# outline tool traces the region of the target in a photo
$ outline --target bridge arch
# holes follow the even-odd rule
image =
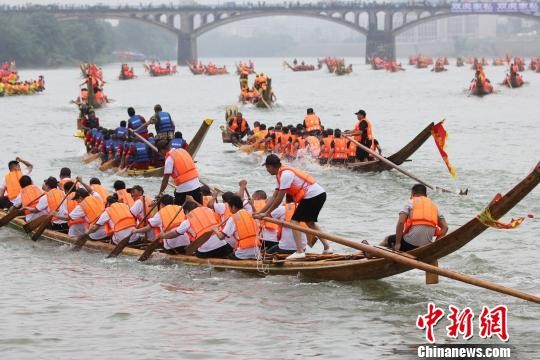
[[[313,13],[291,13],[287,11],[274,11],[270,12],[261,12],[255,13],[251,12],[247,13],[240,13],[234,14],[224,13],[217,17],[215,21],[207,24],[196,29],[192,32],[192,37],[196,38],[210,31],[222,26],[240,21],[263,17],[287,16],[290,17],[307,17],[327,21],[344,26],[364,35],[368,35],[368,29],[347,20],[342,15],[339,17],[334,17],[322,12],[317,14]],[[222,15],[228,15],[225,17]]]

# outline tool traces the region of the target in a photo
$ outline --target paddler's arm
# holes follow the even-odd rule
[[[398,251],[400,250],[404,227],[407,217],[407,215],[400,212],[398,222],[396,226],[396,242],[394,248],[394,250]]]
[[[170,178],[170,174],[164,174],[162,180],[161,187],[160,185],[159,195],[163,194],[168,185],[169,180]]]
[[[83,237],[88,236],[92,233],[93,233],[99,229],[100,225],[96,224],[94,224],[81,236]]]
[[[436,238],[438,239],[446,235],[448,231],[448,225],[444,217],[439,217],[438,224],[441,230],[441,234]]]
[[[83,181],[82,177],[78,176],[80,177],[76,177],[76,179],[87,191],[91,196],[94,192],[92,188],[87,184]],[[105,201],[108,199],[103,199],[101,200]]]
[[[239,182],[239,188],[238,195],[241,199],[243,201],[245,197],[245,192],[247,185],[247,181],[243,179]]]
[[[150,225],[146,225],[146,226],[133,230],[133,234],[142,233],[146,233],[150,231],[151,227]]]
[[[277,189],[276,189],[271,199],[272,199],[270,203],[265,206],[262,210],[257,213],[254,217],[258,218],[270,216],[270,213],[278,207],[279,207],[285,197],[286,193],[286,189],[281,190]]]
[[[27,175],[28,175],[32,172],[33,168],[33,165],[27,161],[17,156],[15,160],[24,164],[27,169]]]

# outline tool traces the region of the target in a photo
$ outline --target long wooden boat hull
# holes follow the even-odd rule
[[[389,160],[395,164],[399,165],[406,161],[411,156],[420,148],[431,135],[431,130],[434,125],[433,121],[425,128],[413,139],[400,150],[387,158]],[[380,160],[373,160],[365,162],[357,163],[353,165],[349,165],[349,168],[356,171],[383,171],[390,170],[393,168]]]
[[[210,259],[200,259],[194,256],[161,254],[158,258],[186,265],[205,267],[221,270],[233,270],[262,275],[301,275],[308,278],[323,280],[348,281],[380,279],[402,273],[412,269],[382,258],[374,259],[368,259],[355,255],[336,255],[315,257],[313,261],[309,259],[298,261],[273,261]],[[483,232],[488,228],[475,217],[467,223],[443,237],[430,244],[409,252],[420,261],[429,262],[439,259],[452,253],[464,246]],[[488,207],[494,219],[498,219],[504,215],[537,186],[540,181],[540,163],[535,169],[523,180],[497,201],[491,203]],[[63,244],[74,244],[75,240],[69,239],[67,235],[50,230],[45,230],[42,237]],[[114,245],[96,241],[87,241],[84,248],[102,251],[108,253],[114,249]],[[17,218],[10,222],[9,226],[21,232],[25,221]],[[122,254],[139,257],[143,252],[142,250],[126,247]],[[0,211],[1,216],[5,215],[6,211]]]

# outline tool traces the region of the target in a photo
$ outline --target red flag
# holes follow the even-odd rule
[[[477,215],[477,218],[483,225],[499,229],[513,229],[522,224],[526,217],[520,217],[516,219],[512,217],[509,223],[504,223],[493,218],[488,206],[484,211]],[[490,204],[492,204],[498,201],[502,198],[502,194],[497,194]],[[527,217],[531,218],[535,217],[531,214],[528,214]]]
[[[433,126],[431,132],[441,156],[447,167],[452,177],[456,178],[456,173],[455,168],[451,164],[448,158],[446,151],[446,141],[448,137],[448,133],[446,131],[443,126],[444,120],[443,120]]]

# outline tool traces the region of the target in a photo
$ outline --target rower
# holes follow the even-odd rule
[[[267,250],[278,244],[278,233],[279,225],[261,220],[259,222],[260,233],[259,234],[261,242],[261,248]],[[254,207],[255,207],[254,211],[258,212],[264,208],[268,201],[266,192],[262,190],[256,190],[252,195]]]
[[[232,214],[227,221],[224,227],[221,231],[216,227],[212,230],[219,239],[227,241],[235,250],[233,254],[229,257],[236,260],[251,259],[256,259],[260,254],[259,247],[260,243],[257,226],[255,219],[252,218],[251,213],[244,209],[243,202],[239,195],[234,195],[229,199],[228,204]]]
[[[357,115],[357,121],[353,130],[349,135],[354,136],[355,140],[359,142],[363,145],[371,149],[373,145],[373,134],[371,122],[367,118],[365,110],[360,110],[354,114]],[[362,162],[367,161],[369,157],[369,153],[365,151],[358,147],[357,152],[357,160]]]
[[[433,242],[433,237],[439,238],[445,235],[448,230],[448,226],[444,217],[439,211],[437,205],[427,197],[427,190],[425,185],[421,184],[415,184],[411,190],[411,197],[407,202],[404,208],[400,211],[398,221],[396,227],[396,233],[385,238],[381,245],[399,251],[410,251]]]
[[[148,136],[148,132],[147,128],[148,124],[143,116],[141,115],[136,114],[135,109],[132,107],[128,107],[127,112],[129,117],[127,126],[129,130],[130,129],[131,129],[141,136],[146,139]]]
[[[42,195],[42,190],[38,186],[34,185],[31,178],[27,175],[22,175],[19,180],[19,184],[21,189],[17,197],[13,199],[12,203],[13,203],[12,207],[19,208],[24,211],[26,216],[24,221],[29,222],[45,214],[43,211],[34,211],[40,199],[40,195]]]
[[[246,136],[250,129],[246,119],[241,112],[238,112],[235,117],[230,121],[229,126],[229,130],[234,133],[232,135],[236,140],[238,142],[240,142],[243,137]]]
[[[8,209],[13,205],[12,202],[19,194],[21,190],[19,180],[24,175],[29,175],[32,171],[33,165],[19,157],[15,158],[17,159],[8,162],[8,168],[9,172],[5,175],[2,183],[0,186],[0,209]],[[24,164],[26,168],[24,172],[21,169],[20,163]]]
[[[147,170],[152,162],[152,156],[149,148],[147,144],[141,141],[137,141],[132,143],[132,147],[127,156],[125,161],[129,168],[132,169]]]
[[[156,133],[156,140],[159,140],[163,139],[169,141],[174,138],[175,126],[171,116],[168,112],[163,112],[161,105],[157,104],[154,107],[154,115],[150,119],[143,127],[145,128],[151,124],[155,125]]]
[[[63,216],[67,216],[67,208],[65,202],[60,206],[61,203],[65,195],[63,191],[58,188],[58,180],[54,177],[50,177],[45,180],[42,188],[46,195],[40,198],[35,208],[35,212],[42,214],[49,214],[58,209],[58,213]],[[53,218],[49,228],[56,231],[67,233],[68,229],[67,221],[55,218]]]
[[[330,144],[330,151],[328,155],[328,159],[329,159],[328,163],[335,165],[340,164],[344,164],[348,159],[348,153],[347,140],[341,136],[341,129],[334,129],[334,136]]]
[[[150,196],[144,194],[144,189],[140,185],[136,185],[126,191],[130,194],[134,201],[133,205],[129,208],[133,216],[139,220],[137,221],[143,221],[144,217],[149,211],[151,207],[152,199]]]
[[[113,187],[118,198],[118,202],[124,203],[130,207],[134,206],[134,200],[130,193],[126,190],[126,186],[124,181],[120,180],[116,180],[113,185]]]
[[[61,168],[59,176],[59,187],[62,191],[64,189],[64,185],[68,182],[73,182],[75,181],[71,179],[71,172],[70,168],[64,167],[62,168]]]
[[[185,219],[184,212],[180,211],[181,207],[177,205],[173,205],[175,199],[170,195],[163,195],[160,199],[161,209],[152,217],[148,217],[148,225],[135,230],[134,230],[133,234],[142,234],[150,232],[152,234],[151,230],[153,229],[158,230],[161,235],[167,226],[169,230],[177,228]],[[190,243],[189,237],[185,234],[171,238],[163,239],[162,244],[166,254],[184,254],[187,247]]]
[[[69,228],[68,237],[77,237],[85,234],[85,229],[89,227],[95,223],[104,211],[105,207],[99,198],[94,196],[90,196],[89,192],[84,188],[80,188],[75,191],[74,197],[71,200],[75,202],[70,204],[68,199],[67,208],[69,212],[65,217],[59,211],[51,213],[57,218],[63,220],[67,220]],[[105,233],[103,228],[102,231],[94,234],[89,234],[90,238],[95,240],[103,238]],[[66,183],[66,187],[69,186],[71,187],[73,183]]]
[[[183,139],[183,135],[180,131],[176,131],[173,139],[171,142],[171,148],[176,148],[174,149],[181,148],[187,151],[188,147],[188,143]]]
[[[82,125],[84,129],[86,132],[91,130],[92,129],[96,128],[96,129],[100,127],[99,122],[99,118],[95,116],[95,111],[91,109],[88,113],[88,117],[82,120]]]
[[[322,129],[321,125],[321,121],[318,115],[315,114],[313,108],[308,108],[307,110],[307,114],[304,119],[303,125],[307,132],[311,135],[318,136],[320,133]]]
[[[199,178],[199,172],[190,154],[185,149],[170,149],[170,147],[165,147],[166,156],[164,168],[164,174],[159,192],[160,196],[164,192],[168,185],[171,175],[176,186],[174,194],[175,198],[175,204],[180,205],[184,203],[188,195],[192,196],[199,204],[202,204],[201,185]]]
[[[115,135],[118,137],[116,138],[122,139],[128,136],[128,131],[127,124],[125,120],[121,120],[123,121],[120,121],[120,125],[119,127],[115,129]]]
[[[103,186],[102,186],[100,181],[98,178],[94,177],[89,180],[90,187],[93,191],[94,196],[99,196],[99,197],[105,205],[110,194],[108,190]]]
[[[286,194],[290,194],[297,205],[297,207],[291,218],[291,223],[298,225],[299,222],[305,222],[309,228],[320,231],[316,223],[318,220],[318,216],[326,200],[326,192],[310,175],[298,169],[282,165],[279,157],[274,154],[270,154],[263,165],[266,166],[266,170],[272,175],[276,175],[277,181],[277,187],[272,197],[272,201],[267,204],[262,210],[253,215],[260,219],[267,216],[280,205]],[[290,255],[287,259],[292,260],[305,258],[305,253],[302,243],[301,235],[299,231],[293,230],[296,248],[296,252]],[[327,254],[333,251],[326,240],[321,239],[324,248],[323,253]]]
[[[203,207],[192,201],[186,201],[183,206],[184,212],[187,218],[175,229],[159,236],[165,239],[177,237],[179,235],[187,234],[192,242],[195,241],[204,234],[217,228],[218,224],[213,211],[209,208]],[[195,255],[200,258],[227,258],[233,252],[233,248],[225,241],[220,239],[213,233],[206,242],[198,248]]]
[[[136,224],[136,222],[127,205],[118,202],[118,196],[114,194],[107,199],[108,207],[104,209],[95,223],[89,227],[83,236],[89,236],[95,240],[102,240],[111,236],[112,243],[117,244],[123,239],[130,236],[129,242],[135,242],[140,236],[137,234],[133,234]]]
[[[273,254],[277,253],[284,254],[293,254],[296,250],[296,246],[293,231],[289,228],[278,225],[278,242],[273,246],[265,251],[268,254]],[[292,198],[288,193],[286,196],[286,204],[281,205],[271,212],[271,217],[278,220],[290,222],[297,207]],[[307,245],[307,238],[305,233],[300,233],[302,245],[304,251]],[[302,222],[301,225],[306,226]]]

